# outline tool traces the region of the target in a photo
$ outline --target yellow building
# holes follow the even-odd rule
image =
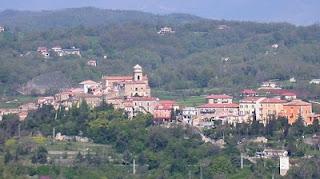
[[[283,105],[284,107],[284,105],[287,101],[276,98],[266,98],[260,102],[261,106],[261,111],[260,116],[263,120],[263,123],[266,124],[268,120],[273,119],[271,118],[276,117],[284,113]]]

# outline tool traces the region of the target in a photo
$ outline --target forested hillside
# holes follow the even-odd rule
[[[80,8],[55,11],[29,12],[8,10],[0,13],[0,25],[6,27],[7,31],[0,34],[0,72],[1,94],[14,94],[13,91],[33,78],[46,73],[59,71],[74,84],[85,79],[99,80],[103,74],[124,74],[131,73],[132,66],[138,63],[143,66],[151,81],[150,87],[165,90],[221,88],[231,91],[247,87],[254,87],[264,80],[274,79],[287,80],[291,77],[295,77],[298,81],[298,86],[305,86],[310,78],[320,78],[320,26],[316,25],[304,27],[299,27],[284,23],[269,23],[239,22],[210,20],[182,14],[178,14],[162,16],[133,11],[116,11],[91,8]],[[74,46],[80,48],[83,57],[52,57],[44,59],[36,55],[37,46],[45,46],[49,48],[58,45],[67,48]],[[162,35],[156,34],[164,26],[171,26],[177,33]],[[98,64],[96,68],[86,66],[87,60],[92,58],[97,59]],[[272,44],[278,44],[278,48],[272,48]],[[102,58],[106,55],[107,59]]]

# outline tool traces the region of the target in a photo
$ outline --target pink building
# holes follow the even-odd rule
[[[155,122],[167,122],[172,120],[172,112],[179,109],[179,107],[175,101],[167,100],[161,100],[157,106],[155,108],[153,113]]]

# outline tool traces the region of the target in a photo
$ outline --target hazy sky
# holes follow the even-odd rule
[[[138,10],[156,13],[175,13],[177,12],[193,14],[203,17],[217,19],[240,20],[259,21],[268,22],[272,21],[277,22],[288,22],[298,24],[306,25],[320,22],[320,0],[0,0],[0,9],[39,10],[58,9],[76,7],[90,6],[107,9],[123,9]]]

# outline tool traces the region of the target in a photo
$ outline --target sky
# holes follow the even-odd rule
[[[320,24],[320,0],[0,0],[0,10],[10,9],[21,10],[32,10],[32,11],[61,9],[67,8],[86,7],[90,6],[105,9],[138,10],[157,14],[180,13],[186,13],[212,19],[219,19],[248,21],[269,22],[287,22],[299,25],[308,25],[316,23]]]

